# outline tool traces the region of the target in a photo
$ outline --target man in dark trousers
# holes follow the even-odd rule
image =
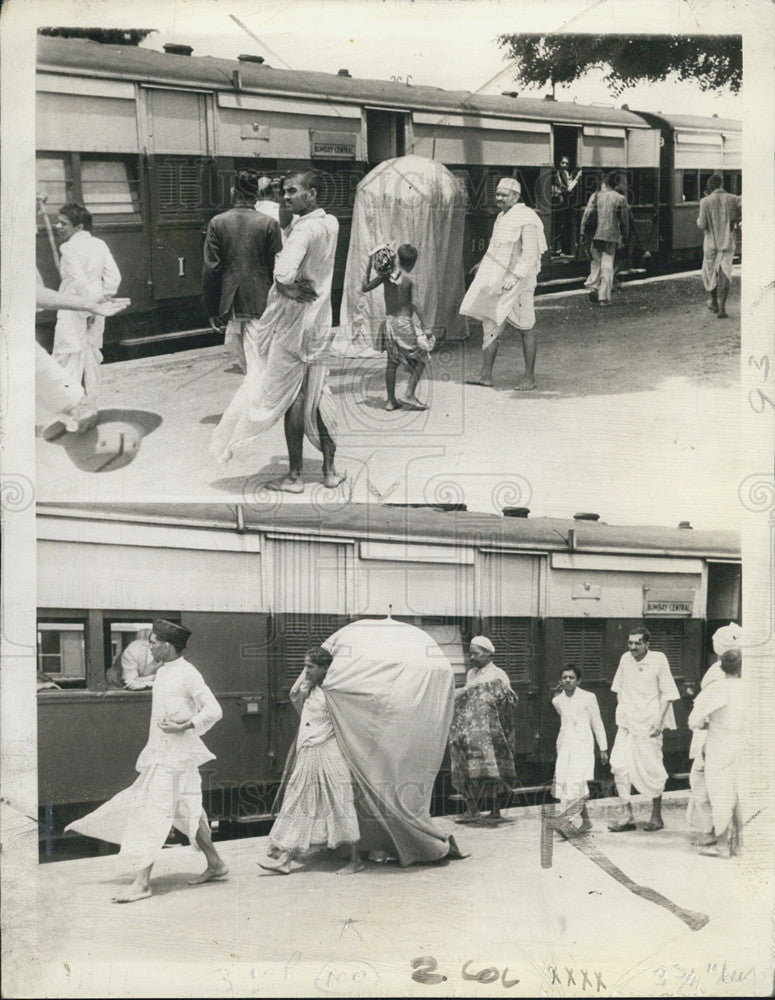
[[[254,209],[258,190],[258,175],[253,171],[239,171],[235,176],[231,190],[232,208],[214,217],[209,223],[204,246],[203,297],[211,327],[217,331],[226,323],[225,341],[244,373],[246,369],[244,338],[246,325],[257,323],[264,311],[273,276],[275,257],[282,247],[281,231],[278,222]]]

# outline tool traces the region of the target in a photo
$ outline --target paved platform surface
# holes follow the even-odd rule
[[[186,846],[165,850],[154,871],[154,896],[130,905],[113,905],[111,895],[129,879],[116,876],[113,856],[39,866],[18,907],[13,941],[5,940],[4,996],[44,997],[511,996],[763,996],[772,993],[772,859],[756,848],[760,819],[749,822],[747,856],[729,861],[700,856],[689,844],[685,830],[686,793],[667,794],[664,831],[611,834],[605,824],[613,817],[613,800],[591,803],[594,831],[583,850],[557,838],[550,869],[540,867],[540,815],[537,807],[507,810],[510,822],[494,828],[466,827],[442,817],[438,826],[456,834],[470,858],[425,866],[369,865],[352,877],[334,874],[338,863],[331,854],[286,878],[263,874],[256,863],[266,855],[266,838],[231,841],[218,846],[231,870],[228,879],[191,888],[186,877],[202,869],[201,857]],[[631,892],[625,880],[663,895],[660,904]],[[705,925],[694,930],[675,911],[688,910]],[[636,803],[637,819],[646,819],[647,804]]]
[[[590,509],[611,522],[669,524],[689,519],[696,527],[728,527],[739,512],[739,280],[734,280],[728,320],[719,320],[707,310],[697,274],[626,285],[608,308],[595,308],[581,292],[540,297],[537,303],[538,387],[530,393],[513,391],[523,369],[519,337],[504,334],[492,388],[465,385],[464,378],[479,371],[481,333],[435,352],[418,392],[431,406],[426,412],[385,411],[384,358],[331,360],[330,382],[340,413],[337,461],[348,482],[333,491],[322,487],[320,454],[304,443],[309,484],[302,497],[282,499],[327,504],[385,499],[394,502],[467,502],[470,509],[499,512],[504,505],[529,506],[535,515],[564,516]],[[145,422],[147,432],[133,461],[121,468],[92,473],[79,467],[73,435],[37,443],[37,489],[38,499],[82,501],[267,501],[262,484],[288,468],[281,425],[221,467],[207,455],[212,431],[241,380],[222,346],[103,366],[98,405],[114,417]]]

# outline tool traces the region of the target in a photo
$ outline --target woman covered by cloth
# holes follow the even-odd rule
[[[300,858],[316,849],[335,849],[343,845],[350,846],[350,862],[338,873],[349,874],[363,869],[358,850],[360,835],[354,800],[352,776],[337,742],[322,685],[333,656],[321,647],[314,647],[305,654],[304,670],[290,691],[290,698],[301,717],[296,746],[296,761],[285,794],[281,810],[269,836],[271,858],[259,863],[264,870],[279,874],[290,874],[292,859]]]
[[[475,636],[470,643],[470,657],[473,665],[467,673],[465,687],[455,693],[454,714],[449,736],[452,784],[466,799],[467,811],[456,822],[494,825],[507,820],[500,812],[501,797],[512,790],[516,777],[514,761],[516,738],[515,711],[518,699],[512,689],[508,675],[491,661],[496,648],[487,636]],[[489,816],[480,819],[480,808],[487,800],[492,804]]]

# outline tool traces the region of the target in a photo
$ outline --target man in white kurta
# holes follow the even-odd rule
[[[668,776],[662,760],[663,730],[676,728],[672,702],[681,697],[673,679],[667,659],[663,653],[649,650],[650,634],[647,629],[635,629],[628,637],[628,651],[621,658],[611,688],[618,696],[616,715],[617,732],[609,761],[624,812],[620,821],[608,827],[613,833],[636,829],[630,796],[632,787],[652,799],[651,820],[644,825],[644,830],[657,831],[662,829],[661,799]]]
[[[689,756],[692,761],[690,776],[690,792],[687,809],[687,824],[694,833],[691,843],[696,846],[707,846],[716,842],[713,830],[713,815],[705,777],[705,748],[707,731],[703,729],[695,729],[692,733]],[[701,679],[701,692],[709,685],[725,677],[721,664],[721,656],[729,649],[739,649],[742,641],[742,629],[735,622],[717,629],[712,638],[713,649],[717,657]]]
[[[121,281],[121,275],[106,243],[91,234],[92,216],[84,207],[76,204],[65,204],[60,210],[56,226],[57,231],[63,240],[60,251],[60,292],[97,299],[115,295]],[[97,389],[104,330],[104,317],[93,313],[68,310],[58,312],[54,338],[53,356],[65,370],[66,375],[73,384],[83,385],[88,396]]]
[[[735,230],[741,219],[741,198],[723,190],[723,176],[715,172],[708,181],[709,194],[701,199],[697,226],[704,232],[703,247],[702,279],[705,290],[710,293],[709,308],[716,313],[718,318],[728,318],[725,306],[731,283],[733,259],[736,247]]]
[[[723,654],[720,663],[724,677],[708,685],[697,697],[689,717],[689,726],[694,730],[707,730],[705,749],[705,778],[712,811],[714,829],[716,837],[716,847],[700,853],[727,858],[739,852],[741,844],[742,812],[739,794],[739,761],[743,716],[743,695],[740,677],[742,661],[741,649],[732,648]]]
[[[260,434],[283,418],[289,458],[289,473],[281,479],[264,484],[265,488],[294,493],[303,493],[302,450],[304,434],[323,454],[323,478],[325,487],[334,488],[344,480],[334,468],[336,421],[333,399],[327,385],[327,361],[332,335],[331,289],[338,232],[338,220],[316,205],[323,182],[317,174],[311,171],[291,177],[285,184],[285,204],[296,216],[283,250],[276,257],[273,283],[263,316],[246,337],[245,347],[248,369],[245,380],[225,412],[213,436],[210,452],[217,461],[226,462],[236,449],[251,445]]]
[[[495,221],[490,243],[460,307],[460,314],[480,320],[483,326],[482,367],[480,376],[465,379],[470,384],[492,387],[492,371],[498,348],[498,339],[508,324],[521,332],[526,376],[515,386],[519,390],[535,389],[535,369],[536,349],[534,293],[541,264],[541,255],[548,247],[539,215],[519,201],[521,189],[519,181],[505,177],[499,181],[496,191],[496,205],[500,211]]]
[[[596,696],[591,692],[578,687],[582,670],[571,664],[563,668],[560,680],[562,691],[551,701],[561,720],[561,726],[557,741],[557,758],[554,778],[553,795],[561,801],[561,812],[580,800],[588,797],[588,782],[594,779],[594,748],[596,739],[603,765],[608,761],[608,743]],[[581,832],[586,832],[593,828],[586,805],[581,808]]]
[[[228,871],[214,847],[202,802],[200,765],[215,758],[200,737],[222,718],[222,710],[198,670],[181,656],[190,631],[172,622],[158,620],[153,623],[150,645],[154,658],[162,663],[153,683],[149,738],[137,761],[138,778],[135,783],[88,815],[66,827],[82,834],[122,845],[119,857],[123,867],[135,873],[133,885],[113,898],[117,902],[132,902],[151,895],[150,874],[172,825],[187,835],[192,845],[204,852],[207,862],[206,871],[188,880],[193,884],[223,877]]]

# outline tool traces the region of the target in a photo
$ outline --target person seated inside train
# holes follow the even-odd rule
[[[370,253],[361,289],[364,294],[383,285],[386,314],[381,327],[382,350],[387,352],[386,378],[387,410],[403,409],[424,410],[428,407],[417,398],[416,389],[435,341],[432,334],[428,336],[424,330],[424,323],[417,299],[417,289],[415,281],[410,274],[416,263],[418,252],[411,244],[402,244],[395,253],[387,244],[376,247]],[[405,367],[409,374],[406,398],[399,400],[396,396],[396,376],[399,365]],[[372,276],[372,269],[376,270],[376,276]]]
[[[137,630],[136,637],[114,660],[112,666],[105,672],[110,687],[121,688],[132,690],[144,690],[152,687],[155,675],[161,665],[154,656],[150,642],[151,628]]]

